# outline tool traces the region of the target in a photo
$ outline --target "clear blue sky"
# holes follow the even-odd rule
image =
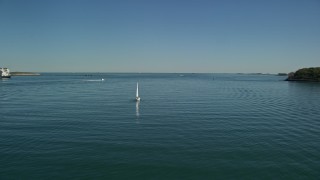
[[[320,66],[320,0],[165,0],[0,0],[0,66],[5,66],[14,71],[61,72],[208,72],[213,73],[252,72],[273,73],[294,71],[302,67]]]

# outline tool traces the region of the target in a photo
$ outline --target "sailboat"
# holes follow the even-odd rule
[[[140,101],[139,93],[138,90],[139,92],[138,86],[138,82],[137,82],[136,95],[136,101]]]

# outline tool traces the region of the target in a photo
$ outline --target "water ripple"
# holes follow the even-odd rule
[[[320,122],[319,85],[304,83],[291,83],[279,80],[277,76],[267,76],[216,74],[214,81],[211,74],[185,74],[181,76],[174,74],[96,74],[92,76],[61,74],[47,74],[39,77],[14,77],[10,81],[0,82],[1,123],[0,130],[0,159],[1,179],[21,179],[21,174],[27,179],[44,179],[50,176],[55,179],[68,178],[93,179],[111,177],[126,179],[133,177],[138,179],[151,178],[156,174],[163,179],[175,177],[177,179],[212,179],[216,177],[237,179],[242,178],[250,179],[258,177],[292,179],[316,179],[319,175],[319,167],[320,157],[319,152]],[[138,108],[134,101],[136,81],[139,81],[142,100]],[[105,78],[104,82],[87,81],[91,79]]]

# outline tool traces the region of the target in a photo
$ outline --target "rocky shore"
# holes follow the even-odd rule
[[[286,81],[296,81],[313,82],[320,82],[320,67],[312,67],[310,68],[304,68],[300,69],[295,72],[289,73],[287,78]]]

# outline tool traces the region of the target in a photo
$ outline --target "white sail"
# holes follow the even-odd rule
[[[140,99],[139,94],[138,81],[137,83],[136,96],[136,100],[139,101]]]
[[[139,97],[138,88],[138,82],[137,82],[136,95],[136,97]]]

